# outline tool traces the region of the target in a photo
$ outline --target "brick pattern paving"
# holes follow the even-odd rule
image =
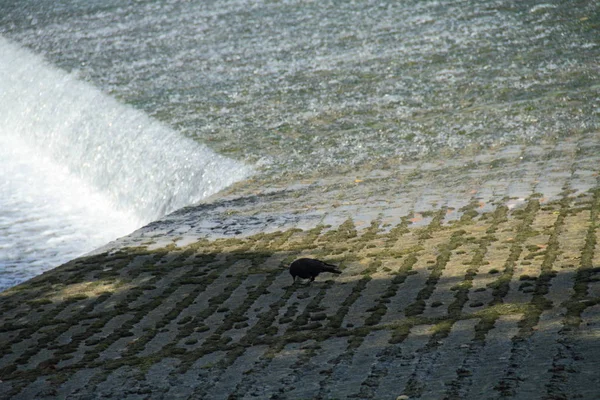
[[[205,204],[183,209],[130,235],[93,254],[73,261],[0,294],[0,399],[109,398],[132,399],[249,399],[356,398],[487,399],[597,399],[600,395],[596,361],[600,354],[597,338],[600,324],[600,245],[598,164],[600,145],[598,135],[590,134],[559,143],[536,146],[514,146],[437,163],[423,162],[394,171],[373,169],[355,177],[331,177],[280,187],[246,183]],[[309,255],[338,264],[344,272],[338,276],[320,275],[313,284],[294,284],[286,268],[293,259]]]

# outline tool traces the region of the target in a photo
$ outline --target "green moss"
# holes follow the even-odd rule
[[[33,307],[37,307],[49,304],[52,304],[52,301],[49,299],[45,298],[42,298],[38,299],[28,300],[27,303],[28,304]]]
[[[408,336],[410,332],[410,330],[413,325],[412,321],[406,321],[405,323],[401,324],[394,329],[392,333],[392,335],[389,341],[390,344],[398,344],[403,342]]]
[[[261,234],[250,238],[213,241],[202,240],[183,249],[171,247],[151,252],[141,248],[95,259],[103,268],[112,268],[104,274],[116,285],[101,296],[72,296],[66,301],[48,301],[49,296],[27,301],[22,316],[27,316],[27,307],[40,307],[41,318],[30,327],[9,320],[0,330],[6,332],[19,330],[29,337],[44,327],[53,326],[57,330],[39,331],[58,361],[72,358],[81,345],[90,347],[84,356],[64,376],[56,375],[58,382],[81,367],[103,368],[98,356],[120,339],[132,335],[134,326],[143,320],[143,334],[132,339],[120,361],[107,364],[107,370],[124,365],[137,366],[150,365],[167,356],[180,359],[182,372],[204,355],[220,350],[227,354],[223,362],[210,366],[216,373],[230,365],[249,347],[259,344],[268,346],[268,354],[274,355],[288,343],[319,343],[335,336],[347,338],[349,355],[362,343],[368,334],[379,329],[390,329],[392,343],[401,343],[417,324],[432,325],[435,340],[446,337],[457,320],[477,317],[476,341],[483,341],[499,316],[523,314],[518,338],[526,337],[536,324],[541,311],[551,305],[545,297],[555,274],[552,267],[560,250],[556,241],[567,212],[568,202],[554,207],[560,214],[553,226],[538,232],[531,230],[531,222],[540,208],[531,198],[527,206],[517,213],[520,219],[505,264],[492,270],[496,274],[491,293],[493,300],[487,305],[480,301],[469,301],[469,292],[481,266],[490,263],[484,260],[488,245],[497,240],[496,233],[509,216],[505,206],[479,217],[474,204],[466,208],[461,223],[454,227],[440,226],[446,210],[432,213],[433,220],[423,231],[408,231],[406,219],[386,233],[380,232],[380,221],[375,221],[366,229],[358,232],[351,219],[323,235],[322,226],[309,231],[293,230],[271,234]],[[286,271],[282,267],[310,248],[313,256],[341,264],[343,269],[360,264],[354,281],[346,272],[342,277],[349,293],[346,298],[338,299],[333,312],[323,304],[325,296],[341,280],[317,281],[308,286],[290,285],[275,288],[281,292],[266,305],[257,303]],[[576,326],[583,310],[594,303],[587,297],[588,286],[597,272],[591,264],[594,253],[599,197],[596,192],[594,204],[585,206],[593,213],[575,280],[574,294],[567,304],[569,326]],[[388,324],[380,324],[395,296],[403,296],[402,287],[420,257],[423,263],[430,258],[431,272],[416,298],[404,311],[405,317]],[[531,302],[523,305],[504,304],[507,287],[514,278],[515,264],[532,254],[535,265],[541,264],[540,277],[518,276],[522,290],[531,290]],[[452,302],[431,301],[450,258],[469,254],[470,258],[463,263],[464,277],[454,285]],[[373,279],[386,280],[364,317],[364,325],[343,324],[345,318]],[[140,351],[161,331],[174,332],[177,338],[155,354],[155,358],[139,357]],[[70,286],[57,274],[49,287],[31,284],[15,293],[24,293],[28,290],[49,290],[52,296]],[[80,301],[86,310],[57,323],[56,318],[72,301]],[[113,318],[128,312],[132,317],[104,338],[99,334]],[[533,245],[526,248],[527,239],[540,233],[551,236],[543,252]],[[433,308],[448,304],[448,315],[434,318],[423,316],[425,305],[430,303]],[[78,274],[76,267],[86,265],[91,269],[68,282],[84,282],[85,273],[93,276],[98,266],[91,263],[69,264],[70,273]],[[73,343],[58,345],[56,339],[75,324],[81,324],[81,331],[72,336]],[[211,293],[206,303],[196,304],[199,295],[210,288],[217,278],[224,281],[218,292]],[[243,285],[248,294],[237,304],[227,300],[248,279],[255,279],[252,285]],[[16,357],[17,363],[25,366],[41,349],[37,345]],[[439,232],[450,237],[433,249],[429,238],[437,238]],[[249,266],[223,275],[238,260],[246,260]],[[168,304],[168,308],[152,321],[147,320],[148,313]],[[219,323],[208,327],[207,320],[219,312],[228,313],[216,319]],[[265,262],[274,255],[282,260],[280,265],[273,266]],[[408,233],[411,243],[405,245],[401,237]],[[23,372],[12,370],[6,376],[13,377]],[[138,256],[148,257],[150,261],[141,262]],[[89,315],[86,325],[79,318]],[[472,308],[463,314],[464,306]],[[193,314],[187,310],[195,306]],[[523,249],[531,253],[524,256]]]
[[[593,191],[593,200],[588,228],[586,235],[585,242],[581,250],[581,255],[580,262],[575,275],[573,290],[573,295],[565,304],[567,310],[565,319],[565,323],[570,329],[574,329],[580,326],[581,322],[581,314],[586,308],[595,304],[587,298],[590,279],[597,267],[593,267],[593,259],[595,250],[597,243],[598,211],[600,208],[600,188]]]
[[[433,338],[436,340],[447,337],[456,321],[452,319],[448,319],[435,324],[432,328]]]

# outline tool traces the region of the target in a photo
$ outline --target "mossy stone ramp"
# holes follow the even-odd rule
[[[447,161],[419,161],[406,168],[373,168],[353,176],[306,178],[290,186],[275,182],[247,181],[205,203],[181,210],[91,254],[74,260],[0,294],[0,399],[87,399],[104,397],[140,399],[203,398],[244,399],[373,398],[524,399],[595,399],[600,397],[596,359],[600,358],[600,262],[599,238],[600,185],[598,181],[599,135],[589,133],[558,143],[508,146],[473,155],[466,152]],[[320,275],[312,285],[294,284],[286,268],[293,259],[307,256],[321,258],[340,266],[344,273],[334,277]]]

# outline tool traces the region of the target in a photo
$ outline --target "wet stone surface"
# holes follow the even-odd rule
[[[0,294],[0,399],[102,398],[160,399],[227,398],[231,399],[372,398],[508,398],[597,399],[600,395],[594,373],[598,356],[600,256],[599,237],[600,186],[598,182],[599,135],[593,133],[572,137],[566,142],[492,149],[475,155],[465,153],[449,160],[426,160],[392,170],[362,170],[352,174],[291,183],[246,181],[203,203],[182,209],[86,256],[70,262]],[[309,256],[340,265],[341,276],[321,275],[311,284],[293,282],[286,268],[293,259]]]

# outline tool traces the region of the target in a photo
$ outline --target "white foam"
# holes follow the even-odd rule
[[[126,234],[138,227],[138,219],[132,214],[115,210],[106,197],[68,172],[67,168],[61,166],[24,144],[22,140],[14,136],[0,135],[0,233],[0,291],[64,262],[115,238]]]
[[[250,169],[242,164],[222,156],[159,123],[140,111],[120,103],[86,83],[77,80],[69,74],[49,66],[39,57],[0,38],[0,125],[0,134],[18,136],[32,147],[40,149],[61,165],[67,166],[69,171],[109,196],[117,208],[135,212],[143,222],[147,222],[188,204],[193,203],[249,175]]]
[[[221,156],[152,119],[145,114],[121,103],[68,74],[47,64],[41,57],[0,38],[0,178],[0,290],[97,247],[171,211],[196,202],[249,175],[252,170],[243,164]]]

